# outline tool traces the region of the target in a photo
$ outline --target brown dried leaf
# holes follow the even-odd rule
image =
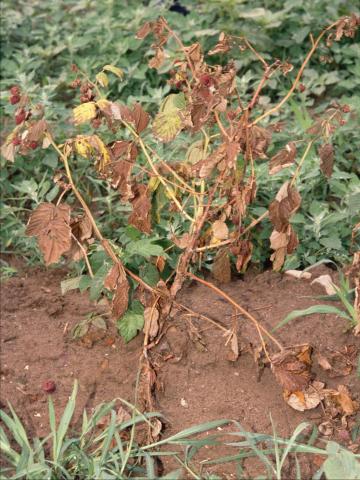
[[[118,282],[116,290],[112,300],[112,317],[116,320],[120,319],[128,309],[128,300],[129,284],[126,277],[125,272],[120,278]]]
[[[86,251],[86,244],[83,243],[92,237],[92,225],[90,220],[88,216],[84,215],[71,221],[71,233],[72,231],[71,247],[67,255],[73,260],[77,261],[84,257],[83,250],[79,247],[78,241]]]
[[[290,182],[285,182],[280,189],[276,196],[274,201],[270,204],[269,209],[269,217],[276,230],[280,232],[287,226],[290,218],[298,209],[301,203],[301,197],[296,188],[290,185]]]
[[[304,345],[306,346],[289,348],[273,356],[271,360],[272,361],[271,366],[273,372],[278,382],[286,391],[291,393],[299,391],[304,391],[309,385],[311,378],[311,373],[310,366],[308,362],[308,357],[310,354],[312,348],[308,345]]]
[[[40,120],[35,122],[29,127],[27,138],[28,141],[37,141],[35,142],[42,140],[42,138],[44,134],[48,127],[47,122],[43,119]]]
[[[269,165],[269,174],[272,175],[277,173],[283,169],[293,164],[295,160],[297,150],[295,142],[289,142],[284,149],[280,150],[276,155],[271,158]]]
[[[165,59],[165,54],[163,48],[159,47],[157,49],[156,47],[155,56],[151,59],[149,60],[148,64],[149,68],[159,69],[162,66]]]
[[[222,283],[229,283],[231,280],[231,268],[230,259],[228,254],[226,250],[220,250],[217,254],[214,260],[212,268],[212,274],[216,280]]]
[[[126,141],[118,141],[111,144],[110,150],[113,160],[111,164],[107,168],[104,173],[109,178],[113,187],[118,189],[123,201],[127,201],[135,196],[132,191],[131,180],[131,173],[135,159],[136,159],[138,152],[136,145],[132,142]]]
[[[239,348],[238,339],[236,331],[233,331],[232,333],[230,342],[231,352],[227,357],[228,360],[234,362],[238,359],[239,355]]]
[[[232,254],[236,255],[236,268],[238,272],[245,271],[249,262],[251,259],[253,248],[253,244],[248,240],[239,240],[237,244],[233,244],[230,248]]]
[[[13,163],[14,163],[15,159],[15,154],[16,148],[14,144],[13,144],[11,140],[9,143],[4,143],[1,147],[1,155],[7,160]]]
[[[231,48],[230,43],[230,39],[224,32],[220,32],[219,38],[218,42],[213,49],[211,49],[208,53],[208,55],[214,55],[218,53],[227,53],[230,49]]]
[[[320,158],[320,168],[323,174],[328,178],[330,178],[332,174],[333,170],[334,160],[334,149],[332,144],[327,143],[319,147],[318,153]]]
[[[331,400],[335,401],[337,405],[341,408],[341,413],[348,415],[352,415],[359,410],[359,405],[357,401],[352,400],[350,392],[347,387],[343,385],[339,385],[337,390],[332,390],[328,391],[328,395]]]
[[[148,307],[144,309],[144,333],[148,335],[150,339],[152,339],[156,337],[159,330],[159,319],[160,315],[158,309],[155,307]]]
[[[133,200],[131,200],[133,210],[131,214],[128,219],[128,222],[139,230],[145,233],[151,233],[151,202],[149,196],[148,189],[146,185],[138,184],[133,189],[135,196]]]
[[[149,122],[150,117],[148,113],[144,111],[142,107],[139,103],[135,103],[133,107],[133,114],[136,132],[139,134],[146,128]]]
[[[117,263],[111,268],[104,281],[104,287],[111,291],[112,291],[116,290],[118,283],[120,283],[123,278],[125,274],[121,265]]]
[[[50,203],[41,203],[31,215],[26,230],[26,236],[36,236],[40,247],[44,256],[44,260],[46,265],[57,262],[63,254],[69,250],[71,246],[70,210],[70,206],[63,204],[56,206]]]
[[[228,239],[229,235],[229,231],[227,226],[225,222],[220,220],[216,220],[211,226],[212,230],[212,239],[211,243],[216,243],[220,241]]]
[[[291,395],[285,394],[284,396],[286,403],[294,409],[299,411],[303,411],[312,409],[316,408],[324,397],[323,391],[325,384],[321,382],[313,381],[315,382],[310,383],[308,387],[305,391],[297,391],[290,394]]]
[[[185,233],[182,237],[178,238],[174,236],[171,237],[171,239],[175,245],[182,249],[184,249],[188,247],[191,240],[191,236],[189,233]]]
[[[153,22],[147,22],[143,24],[137,32],[136,34],[136,38],[139,39],[143,39],[147,37],[152,30],[153,24]]]

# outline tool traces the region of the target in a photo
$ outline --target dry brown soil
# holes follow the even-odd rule
[[[87,314],[104,308],[90,303],[87,294],[73,291],[61,296],[60,282],[66,275],[65,269],[30,269],[20,269],[18,275],[2,283],[1,290],[2,317],[1,324],[1,406],[11,403],[34,434],[42,436],[48,432],[47,395],[42,389],[43,381],[52,380],[57,384],[53,397],[58,414],[62,411],[72,390],[74,379],[79,381],[77,416],[86,405],[89,410],[98,403],[121,397],[133,403],[135,382],[143,338],[142,334],[126,346],[109,319],[106,335],[91,335],[82,342],[73,342],[70,331]],[[268,367],[261,372],[256,366],[248,344],[259,345],[255,329],[242,316],[236,320],[241,354],[236,362],[228,361],[230,351],[222,332],[210,323],[178,313],[168,321],[166,332],[153,354],[162,390],[157,393],[157,408],[168,420],[167,434],[195,424],[221,418],[237,419],[248,430],[271,433],[270,413],[280,435],[289,435],[301,421],[323,422],[323,413],[321,407],[305,412],[296,412],[283,401],[281,389]],[[325,294],[321,286],[311,286],[309,281],[295,279],[269,271],[260,274],[250,273],[222,288],[259,320],[266,327],[271,329],[292,310],[307,307],[318,302],[309,296]],[[360,346],[359,340],[350,332],[345,333],[346,321],[333,315],[315,315],[296,320],[278,331],[278,338],[285,346],[308,342],[314,347],[314,352],[326,355],[347,345]],[[232,306],[204,286],[193,283],[181,292],[178,300],[191,308],[229,327],[234,320]],[[339,378],[331,378],[317,363],[314,356],[313,369],[318,379],[324,381],[330,389],[342,384],[349,388],[354,399],[360,400],[360,382],[355,373]],[[335,272],[320,266],[315,273],[330,273],[334,278]]]

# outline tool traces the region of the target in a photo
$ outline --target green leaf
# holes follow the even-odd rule
[[[126,247],[126,251],[128,255],[140,255],[148,259],[150,256],[160,256],[164,254],[164,251],[162,247],[156,244],[154,244],[152,240],[148,239],[141,239],[141,240],[130,242]]]
[[[325,305],[316,305],[303,310],[294,310],[289,314],[280,322],[274,327],[273,331],[283,326],[292,320],[297,318],[314,314],[334,314],[346,319],[349,320],[350,318],[345,312],[333,306]]]
[[[90,301],[94,301],[98,299],[102,291],[104,283],[105,278],[107,274],[110,269],[110,267],[108,264],[104,264],[103,266],[99,268],[91,282],[90,291]]]
[[[144,317],[143,315],[144,309],[139,301],[134,301],[129,309],[118,322],[117,325],[120,334],[124,339],[127,344],[131,340],[137,335],[138,331],[142,329],[144,325]]]
[[[86,275],[82,275],[80,280],[79,283],[78,287],[81,293],[82,293],[90,287],[92,283],[92,280],[90,276]]]
[[[171,111],[178,110],[183,110],[186,106],[186,99],[184,93],[180,92],[182,93],[168,95],[163,102],[160,108],[160,112],[167,113]]]
[[[360,464],[353,453],[341,448],[338,444],[338,452],[330,454],[328,458],[324,461],[323,467],[327,480],[333,480],[344,479],[351,480],[360,479]],[[334,442],[328,442],[333,444]]]
[[[146,264],[143,269],[143,270],[140,274],[141,278],[148,284],[151,286],[155,287],[159,280],[160,280],[160,276],[156,266],[151,263],[146,263]]]
[[[324,237],[319,240],[320,243],[327,248],[332,249],[340,250],[342,249],[342,245],[341,240],[337,237]]]

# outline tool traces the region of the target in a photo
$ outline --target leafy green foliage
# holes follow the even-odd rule
[[[7,131],[7,115],[12,115],[14,107],[7,104],[7,89],[16,82],[36,101],[46,104],[48,118],[62,127],[64,139],[69,129],[67,108],[74,102],[74,92],[69,86],[73,77],[69,67],[73,62],[86,72],[101,72],[103,65],[119,65],[125,75],[119,82],[115,75],[109,75],[109,94],[122,96],[131,102],[136,99],[151,110],[170,90],[165,78],[147,67],[143,59],[151,54],[150,41],[146,39],[140,44],[134,37],[134,33],[144,21],[153,19],[159,14],[165,15],[186,42],[201,41],[206,49],[213,46],[220,31],[246,36],[256,48],[264,53],[264,58],[289,58],[298,67],[308,47],[308,33],[318,31],[319,25],[358,10],[357,2],[323,1],[303,4],[292,0],[281,2],[274,0],[265,4],[257,0],[246,6],[243,2],[215,0],[195,2],[186,0],[182,2],[190,12],[186,17],[167,10],[172,2],[140,2],[128,0],[127,6],[109,2],[43,2],[39,0],[33,2],[4,0],[2,28],[0,35],[2,55],[1,91],[1,114]],[[334,176],[327,183],[317,174],[316,159],[305,166],[306,176],[300,186],[303,203],[294,225],[301,241],[295,253],[288,258],[286,268],[308,265],[321,258],[329,256],[341,264],[348,261],[351,226],[359,205],[359,167],[356,162],[356,153],[360,147],[360,138],[355,117],[335,135],[336,155]],[[13,168],[5,168],[1,158],[1,234],[2,252],[18,252],[35,264],[40,258],[33,239],[24,237],[23,233],[29,210],[42,201],[53,201],[59,190],[48,180],[51,171],[59,166],[57,155],[48,150],[37,150],[29,157],[18,158]],[[305,69],[303,83],[305,87],[284,110],[279,119],[285,121],[295,116],[300,130],[310,126],[309,108],[316,114],[322,111],[328,99],[350,104],[359,111],[360,99],[356,92],[359,83],[359,43],[350,43],[340,51],[340,45],[333,44],[331,61],[337,68],[329,75],[327,61]],[[75,179],[88,182],[87,195],[97,199],[99,212],[107,212],[101,219],[107,236],[109,225],[118,226],[123,209],[108,188],[86,173],[86,161],[79,158],[76,163]],[[246,72],[237,79],[241,95],[250,95],[250,85],[261,77],[261,67],[248,51],[236,62]],[[257,163],[259,202],[273,198],[282,180],[282,175],[269,179],[265,174],[267,165]],[[273,77],[259,99],[259,104],[268,105],[286,92],[287,82]],[[266,226],[257,233],[253,259],[264,264],[269,253],[268,236],[271,228]],[[160,72],[166,72],[175,53],[168,50],[169,57]],[[179,158],[183,153],[183,139],[179,139]],[[262,208],[254,204],[252,211],[257,214]],[[319,57],[327,55],[326,47],[322,47]],[[308,218],[310,204],[313,212]],[[110,238],[115,232],[112,226]]]
[[[133,301],[131,308],[129,309],[118,322],[117,326],[122,337],[124,338],[125,342],[129,342],[131,340],[137,335],[138,331],[142,329],[144,325],[144,309],[139,301]]]
[[[343,448],[335,442],[328,442],[326,448],[314,447],[318,434],[315,426],[309,438],[303,436],[304,429],[309,426],[306,422],[298,425],[290,439],[279,438],[273,425],[273,435],[245,431],[238,422],[229,420],[216,420],[193,426],[167,437],[146,444],[138,442],[137,428],[151,427],[153,420],[159,422],[161,415],[157,413],[140,413],[134,406],[123,400],[106,403],[97,406],[91,416],[83,410],[81,431],[74,431],[70,426],[76,406],[77,382],[73,390],[59,423],[57,425],[52,398],[49,399],[49,413],[50,433],[46,438],[30,440],[24,426],[10,405],[10,415],[0,409],[0,416],[5,428],[0,428],[1,462],[1,477],[5,479],[66,479],[75,478],[81,479],[105,477],[111,479],[121,478],[170,479],[183,478],[187,471],[193,478],[215,478],[210,469],[216,465],[221,473],[223,463],[229,463],[237,474],[237,478],[247,478],[243,465],[244,460],[250,457],[257,457],[267,478],[285,479],[290,477],[285,462],[291,456],[295,459],[299,478],[301,478],[301,468],[295,454],[316,455],[324,457],[324,462],[313,478],[320,478],[323,473],[328,480],[343,478],[355,479],[359,477],[359,456]],[[171,458],[178,467],[160,477],[156,473],[156,458]],[[212,459],[207,449],[207,460],[198,464],[197,455],[203,448],[218,447],[228,455],[217,456],[216,449],[212,448]],[[230,424],[234,425],[233,431],[227,435],[217,429]]]

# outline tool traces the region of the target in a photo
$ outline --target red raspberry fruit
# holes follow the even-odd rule
[[[15,121],[16,125],[18,125],[24,122],[26,118],[26,112],[24,110],[20,110],[15,116]]]
[[[15,137],[12,141],[12,144],[16,146],[20,145],[21,143],[21,139],[19,137]]]
[[[19,96],[21,95],[15,94],[17,95],[12,95],[10,98],[10,102],[13,106],[14,105],[20,102],[21,97]]]
[[[38,147],[38,143],[36,141],[32,141],[29,143],[29,147],[34,150],[35,149]]]
[[[51,393],[55,392],[56,388],[56,386],[55,382],[51,380],[48,380],[44,382],[42,386],[42,390],[47,393],[51,394]]]
[[[11,95],[16,96],[14,95],[19,95],[20,91],[20,88],[18,86],[14,86],[10,88],[10,91]]]

